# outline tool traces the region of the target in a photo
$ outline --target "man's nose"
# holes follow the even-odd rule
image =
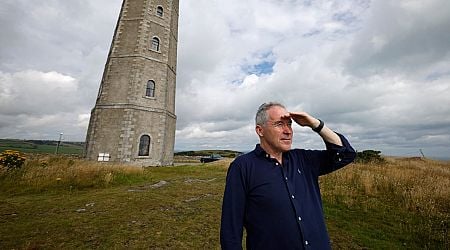
[[[292,129],[290,125],[286,124],[284,124],[283,127],[283,133],[289,134],[292,133]]]

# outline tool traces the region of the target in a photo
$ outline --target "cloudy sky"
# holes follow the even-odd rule
[[[292,111],[304,110],[323,120],[329,127],[346,135],[357,150],[376,149],[387,155],[420,155],[419,148],[428,156],[450,157],[450,9],[446,0],[400,0],[396,1],[342,0],[329,1],[299,0],[180,0],[180,9],[176,112],[177,118],[176,150],[219,149],[251,150],[258,141],[254,131],[254,112],[261,103],[272,100],[282,102]],[[57,140],[61,131],[66,141],[84,141],[88,124],[90,111],[94,105],[104,66],[121,5],[121,0],[1,0],[0,5],[0,138],[39,139]],[[294,146],[304,148],[323,148],[320,138],[308,129],[295,126]]]

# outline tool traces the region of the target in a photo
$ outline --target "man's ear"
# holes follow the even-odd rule
[[[255,130],[259,137],[263,137],[263,133],[264,135],[263,130],[263,129],[260,125],[256,125]]]

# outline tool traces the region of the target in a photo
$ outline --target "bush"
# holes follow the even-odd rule
[[[385,163],[385,159],[380,155],[381,153],[381,151],[371,150],[365,150],[361,152],[357,152],[357,156],[356,157],[355,162],[360,163]]]
[[[8,171],[9,170],[17,169],[21,168],[24,163],[26,159],[24,155],[18,151],[12,150],[6,150],[0,154],[0,165],[6,167]]]

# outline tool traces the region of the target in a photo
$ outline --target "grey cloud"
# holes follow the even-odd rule
[[[53,0],[37,1],[17,0],[13,1],[7,0],[0,4],[0,19],[2,36],[0,36],[0,67],[1,87],[0,112],[14,127],[3,127],[0,134],[3,137],[13,135],[17,138],[44,138],[52,135],[55,130],[66,130],[72,140],[84,140],[86,126],[78,126],[77,115],[88,114],[93,106],[100,82],[101,75],[113,33],[114,27],[121,4],[121,0],[73,1],[59,1]],[[48,74],[53,74],[54,78],[48,79]],[[66,79],[71,79],[69,85]],[[77,131],[72,133],[68,131]]]
[[[449,61],[450,21],[450,8],[442,8],[448,3],[445,1],[431,1],[419,3],[420,7],[408,7],[408,4],[414,4],[414,2],[400,1],[392,2],[378,1],[373,4],[371,15],[366,20],[361,31],[356,37],[351,49],[351,56],[347,62],[348,70],[355,74],[364,76],[370,74],[381,72],[396,72],[409,74],[429,65],[444,60]]]
[[[0,101],[0,112],[4,114],[51,114],[65,110],[76,110],[76,104],[80,97],[76,95],[74,97],[73,93],[77,93],[78,83],[74,78],[54,72],[49,72],[45,73],[36,71],[25,71],[20,73],[10,74],[0,72],[0,95],[2,98]]]
[[[78,122],[73,116],[72,113],[55,113],[51,115],[0,115],[0,119],[5,119],[9,122],[7,126],[0,126],[0,134],[2,138],[27,139],[45,139],[54,140],[58,139],[59,133],[63,132],[66,141],[79,141],[84,140],[85,132],[86,128],[82,127],[72,126]]]
[[[70,74],[76,74],[90,66],[88,61],[85,61],[85,56],[91,53],[92,48],[100,45],[106,52],[112,37],[116,17],[110,16],[107,20],[101,19],[105,16],[101,13],[114,14],[120,7],[120,1],[115,0],[116,8],[107,8],[101,11],[93,8],[98,8],[99,1],[67,1],[44,1],[36,2],[21,0],[5,2],[1,6],[5,15],[1,16],[2,25],[1,48],[0,46],[1,69],[10,72],[30,69],[44,71],[55,71]],[[110,0],[110,6],[114,7]]]

